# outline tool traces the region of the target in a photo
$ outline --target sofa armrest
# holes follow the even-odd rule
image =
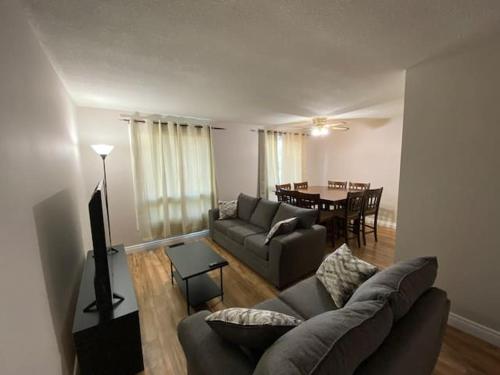
[[[270,267],[274,269],[275,281],[275,285],[280,289],[317,270],[322,261],[325,254],[326,244],[326,227],[319,225],[314,225],[309,229],[299,229],[289,234],[278,236],[272,239],[270,243],[269,256]]]
[[[209,232],[210,238],[214,239],[213,238],[214,225],[214,221],[218,219],[219,217],[219,208],[213,208],[208,211],[209,227]]]
[[[206,322],[204,318],[211,313],[205,310],[196,313],[186,318],[179,323],[178,328],[178,337],[184,351],[186,357],[189,375],[217,375],[222,373],[233,374],[252,374],[255,366],[251,361],[237,345],[232,344],[218,336]]]

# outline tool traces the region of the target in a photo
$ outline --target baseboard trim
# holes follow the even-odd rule
[[[485,341],[495,346],[500,347],[500,332],[490,328],[468,319],[454,313],[450,312],[448,320],[449,325],[462,331]]]
[[[378,221],[378,225],[382,227],[393,228],[391,229],[396,229],[397,225],[396,222],[380,219]],[[369,224],[373,224],[373,219],[369,217],[367,217],[366,222]]]
[[[193,240],[209,236],[209,230],[202,230],[204,231],[195,232],[187,234],[171,237],[163,239],[150,241],[138,244],[127,246],[125,248],[126,253],[132,253],[144,251],[149,250],[163,246],[168,246],[168,245],[189,240]]]

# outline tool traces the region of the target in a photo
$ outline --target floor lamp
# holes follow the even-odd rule
[[[113,248],[112,245],[110,222],[109,208],[108,197],[107,180],[105,158],[110,154],[114,147],[113,145],[101,144],[97,144],[95,145],[91,145],[92,149],[99,155],[101,156],[103,164],[104,178],[104,185],[106,210],[108,229],[108,233],[110,245],[110,248],[108,249],[108,253],[115,253],[119,251]]]

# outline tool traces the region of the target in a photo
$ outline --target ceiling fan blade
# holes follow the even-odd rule
[[[331,130],[340,131],[348,131],[349,129],[349,127],[342,125],[337,125],[329,127]]]

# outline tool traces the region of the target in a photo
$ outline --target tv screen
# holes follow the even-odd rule
[[[96,308],[102,316],[109,315],[113,308],[113,298],[108,259],[108,248],[109,242],[106,219],[107,219],[106,210],[105,194],[104,190],[103,181],[100,181],[96,187],[89,202],[89,210],[91,229],[95,267],[94,283],[96,302]]]

